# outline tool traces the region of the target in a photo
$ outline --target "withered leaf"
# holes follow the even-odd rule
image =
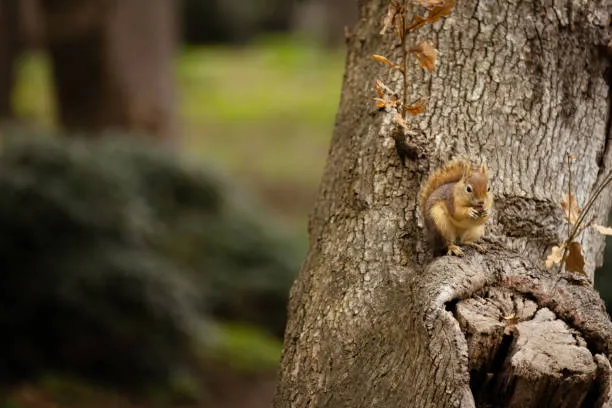
[[[561,205],[565,213],[565,219],[571,224],[575,224],[578,220],[581,209],[579,208],[577,200],[575,196],[571,193],[565,193],[561,202]]]
[[[427,99],[424,98],[409,106],[404,106],[404,110],[413,115],[417,115],[422,113],[425,112],[426,107],[427,103]]]
[[[400,102],[395,94],[390,97],[387,97],[386,95],[382,98],[374,98],[374,99],[377,103],[377,108],[381,108],[390,109],[396,108],[399,104]]]
[[[568,244],[568,254],[565,261],[566,271],[571,272],[578,272],[584,274],[584,268],[585,262],[583,257],[582,252],[581,244],[575,241],[573,241]]]
[[[374,54],[372,55],[372,59],[373,59],[378,62],[389,65],[392,68],[402,71],[402,68],[398,65],[392,62],[385,57],[380,55]]]
[[[445,0],[413,0],[414,2],[415,3],[425,8],[430,9],[434,7],[441,6],[444,4]]]
[[[557,264],[561,262],[563,256],[563,252],[564,246],[562,245],[561,247],[557,246],[553,246],[553,247],[545,262],[545,265],[547,269],[552,268],[553,264]]]
[[[395,108],[401,104],[401,102],[396,94],[391,90],[381,81],[377,79],[375,82],[375,88],[377,93],[379,97],[373,99],[376,101],[378,109],[385,108],[389,109],[391,108]]]
[[[432,24],[437,21],[441,18],[449,15],[452,11],[456,3],[456,0],[445,0],[441,5],[433,7],[428,14],[426,18],[430,24]]]
[[[428,22],[427,18],[422,17],[418,15],[414,17],[413,22],[412,24],[407,27],[406,31],[411,31],[421,27],[427,24]]]
[[[393,0],[389,5],[387,12],[383,20],[383,27],[379,34],[384,35],[388,29],[396,25],[396,19],[402,8],[401,4]]]
[[[407,31],[411,31],[423,26],[426,24],[432,24],[451,13],[456,3],[456,0],[443,0],[437,5],[432,5],[431,7],[427,7],[430,9],[426,17],[415,16],[412,24],[407,27]],[[427,2],[427,0],[423,0],[423,2]]]
[[[419,44],[415,47],[413,47],[410,51],[414,53],[421,66],[431,72],[435,70],[436,61],[439,51],[435,48],[431,42],[424,41]]]
[[[595,230],[604,235],[611,236],[612,236],[612,227],[608,227],[596,224],[593,224],[592,226]]]
[[[385,85],[381,81],[377,79],[375,82],[375,89],[379,97],[383,98],[385,95],[384,89]]]
[[[377,79],[375,82],[375,88],[380,97],[384,97],[385,94],[394,94],[394,92],[390,89],[381,81]]]

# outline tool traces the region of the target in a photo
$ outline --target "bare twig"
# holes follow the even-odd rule
[[[409,53],[407,47],[407,32],[406,27],[408,4],[408,0],[404,0],[403,6],[404,6],[401,31],[401,46],[403,62],[402,61],[403,95],[403,107],[408,107],[408,57]],[[408,114],[407,110],[403,109],[402,115],[406,121],[408,118]]]

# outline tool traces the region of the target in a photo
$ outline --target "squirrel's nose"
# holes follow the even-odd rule
[[[476,205],[480,206],[484,205],[485,202],[483,198],[482,200],[477,200],[475,201]]]

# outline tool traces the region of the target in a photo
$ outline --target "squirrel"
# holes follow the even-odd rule
[[[435,250],[446,249],[448,255],[463,256],[463,250],[456,245],[456,241],[473,246],[480,251],[485,251],[485,247],[477,243],[484,234],[484,225],[488,218],[493,204],[493,195],[490,190],[490,186],[486,165],[473,167],[468,159],[456,159],[449,162],[431,174],[422,186],[419,196],[419,204],[426,228]]]

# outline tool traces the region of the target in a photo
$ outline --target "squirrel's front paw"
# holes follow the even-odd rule
[[[474,208],[469,208],[468,211],[468,216],[473,219],[478,219],[480,216],[480,212]]]

